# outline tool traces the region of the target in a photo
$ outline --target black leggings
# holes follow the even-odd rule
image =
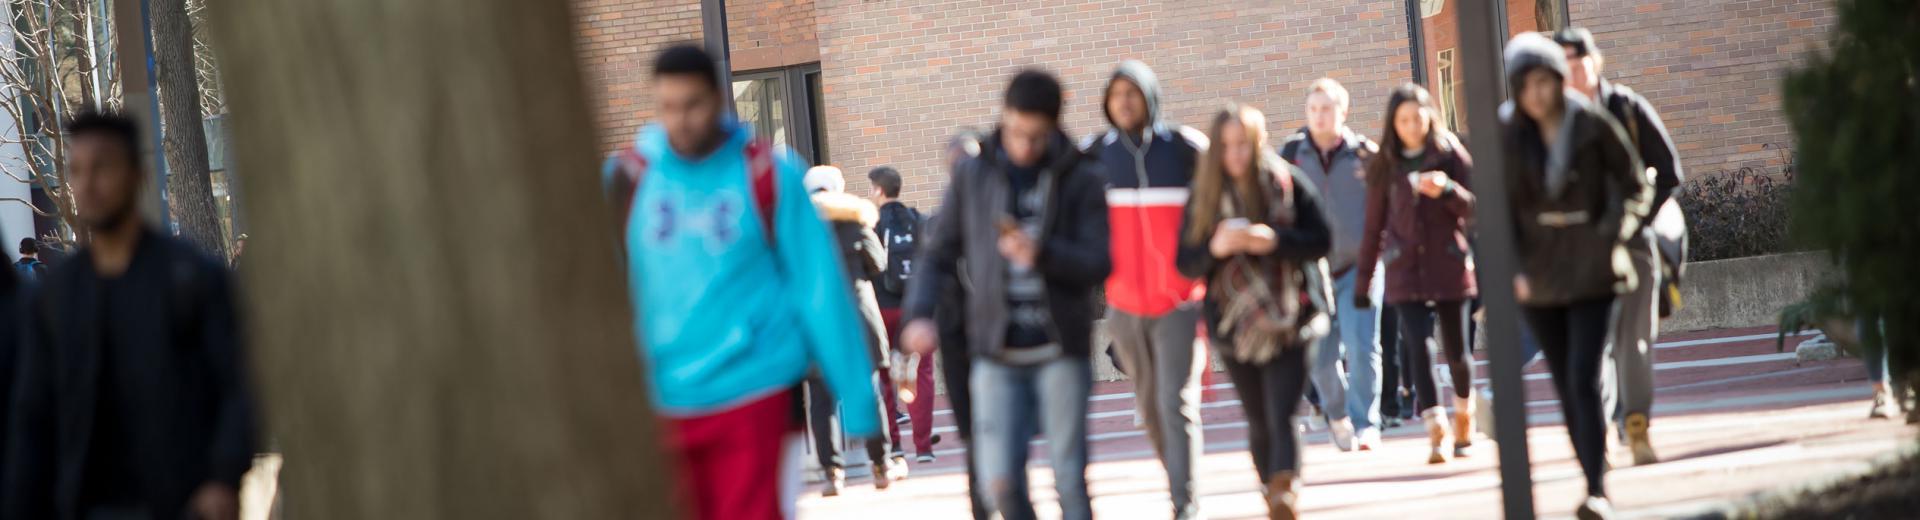
[[[1237,362],[1229,355],[1220,356],[1239,397],[1248,425],[1249,448],[1260,480],[1265,484],[1275,472],[1288,471],[1298,475],[1301,467],[1302,440],[1294,427],[1293,417],[1309,383],[1305,344],[1283,349],[1265,364],[1254,365]]]
[[[1431,368],[1433,364],[1427,342],[1432,341],[1436,320],[1440,331],[1440,340],[1453,382],[1454,394],[1462,399],[1468,397],[1473,387],[1473,360],[1467,355],[1468,336],[1469,303],[1465,301],[1443,301],[1430,303],[1410,303],[1396,304],[1398,315],[1403,359],[1413,380],[1416,396],[1416,412],[1423,411],[1439,406],[1437,386]]]
[[[843,469],[844,463],[840,450],[843,437],[841,429],[835,420],[840,410],[835,399],[827,388],[825,382],[817,373],[807,378],[803,383],[807,400],[806,405],[809,429],[813,438],[817,460],[822,469]],[[889,459],[889,450],[893,440],[888,438],[886,428],[882,427],[879,436],[864,441],[870,460],[876,464],[885,464]],[[851,406],[851,408],[861,410],[878,410],[870,407]],[[893,419],[875,411],[884,422]],[[880,405],[876,399],[874,406]]]
[[[1379,313],[1380,323],[1378,336],[1382,353],[1382,368],[1380,374],[1380,383],[1379,404],[1382,417],[1400,417],[1403,413],[1399,389],[1410,383],[1410,376],[1405,375],[1405,367],[1401,357],[1400,335],[1398,329],[1398,311],[1392,306],[1383,306]]]
[[[1606,468],[1606,412],[1601,405],[1601,369],[1607,356],[1606,343],[1613,300],[1603,299],[1556,307],[1524,307],[1525,316],[1540,345],[1550,370],[1561,401],[1566,424],[1577,457],[1585,475],[1590,496],[1605,496],[1604,475]]]

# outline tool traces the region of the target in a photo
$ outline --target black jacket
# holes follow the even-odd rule
[[[877,211],[871,202],[845,193],[823,193],[812,194],[812,201],[822,218],[826,220],[834,232],[837,245],[842,253],[858,313],[860,314],[871,350],[870,357],[877,368],[888,367],[888,336],[876,297],[876,286],[871,280],[879,275],[887,266],[887,253],[874,227],[878,218]]]
[[[1006,302],[1007,260],[998,252],[999,224],[1008,215],[1010,187],[998,131],[983,141],[981,154],[958,163],[942,201],[942,217],[919,246],[918,268],[910,284],[904,313],[907,319],[931,318],[937,301],[957,271],[962,271],[972,284],[965,311],[969,349],[977,355],[992,356],[1002,352],[1009,322]],[[1085,357],[1090,351],[1096,292],[1111,272],[1107,205],[1105,201],[1105,177],[1095,161],[1083,155],[1064,134],[1056,133],[1042,162],[1041,181],[1052,183],[1051,194],[1039,216],[1042,224],[1035,267],[1047,284],[1046,298],[1053,323],[1052,337],[1070,355]]]
[[[1599,87],[1599,102],[1615,120],[1621,124],[1644,166],[1655,169],[1656,173],[1653,181],[1654,193],[1651,208],[1657,209],[1668,200],[1684,180],[1683,167],[1677,156],[1677,150],[1670,133],[1657,111],[1647,100],[1628,87],[1602,80]]]
[[[1528,278],[1532,299],[1520,303],[1529,306],[1556,306],[1605,298],[1633,291],[1636,281],[1624,243],[1641,232],[1640,224],[1649,212],[1653,191],[1636,152],[1617,121],[1580,95],[1567,95],[1561,134],[1552,151],[1542,143],[1538,125],[1510,103],[1502,107],[1503,137],[1506,141],[1506,179],[1521,273]],[[1549,164],[1558,156],[1565,169],[1559,173]]]
[[[110,355],[122,357],[117,365],[136,368],[115,381],[124,400],[117,421],[126,429],[123,464],[135,474],[121,476],[157,518],[180,518],[194,489],[213,481],[237,487],[254,454],[256,426],[237,323],[234,293],[223,264],[205,256],[185,242],[144,230],[126,273],[114,282],[121,285],[110,322],[101,320],[103,281],[87,261],[64,262],[53,269],[34,301],[9,414],[5,501],[7,518],[77,518],[91,435],[95,435],[103,355],[103,332],[112,327],[121,331]],[[74,258],[89,258],[84,248]]]
[[[1302,312],[1307,318],[1331,316],[1332,308],[1330,280],[1325,260],[1332,248],[1333,235],[1327,214],[1314,184],[1293,167],[1270,155],[1263,162],[1266,166],[1260,174],[1269,181],[1267,187],[1271,199],[1277,201],[1282,190],[1272,172],[1283,168],[1292,178],[1295,215],[1292,225],[1276,222],[1264,222],[1275,229],[1277,247],[1260,260],[1290,260],[1302,270],[1307,283],[1304,289],[1309,305],[1303,307]],[[1203,316],[1210,335],[1219,330],[1220,311],[1214,297],[1215,270],[1220,263],[1210,250],[1211,234],[1201,240],[1190,240],[1186,231],[1195,217],[1190,198],[1182,224],[1180,245],[1177,255],[1177,266],[1182,274],[1206,284],[1210,296],[1203,301]],[[1325,330],[1302,330],[1298,337],[1304,344],[1323,337]],[[1232,344],[1215,335],[1216,344]]]

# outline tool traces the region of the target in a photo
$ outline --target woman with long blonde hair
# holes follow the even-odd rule
[[[1315,191],[1299,172],[1270,152],[1264,114],[1249,106],[1234,104],[1217,113],[1209,126],[1210,148],[1197,167],[1185,213],[1176,261],[1182,275],[1205,282],[1208,292],[1202,308],[1214,348],[1220,353],[1249,423],[1249,443],[1257,473],[1265,488],[1271,519],[1297,518],[1295,483],[1300,475],[1302,446],[1291,420],[1308,384],[1307,346],[1327,333],[1330,296],[1325,278],[1325,258],[1331,247],[1331,232]]]

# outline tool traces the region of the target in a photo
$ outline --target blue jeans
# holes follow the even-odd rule
[[[1037,517],[1031,502],[1027,497],[1025,472],[1030,451],[1029,440],[1037,433],[1044,433],[1063,519],[1080,520],[1092,518],[1085,472],[1088,460],[1087,416],[1091,386],[1091,365],[1088,358],[1069,355],[1033,365],[1014,365],[983,358],[975,359],[970,380],[974,403],[974,447],[980,480],[985,486],[984,496],[989,510],[997,512],[1006,520],[1029,520]]]
[[[1352,305],[1359,266],[1336,278],[1334,295],[1336,306],[1334,328],[1315,348],[1312,356],[1310,378],[1319,396],[1322,409],[1332,421],[1349,417],[1356,431],[1374,427],[1380,422],[1379,399],[1381,395],[1380,378],[1382,367],[1381,346],[1378,341],[1379,315],[1376,308],[1357,308]],[[1368,291],[1373,301],[1379,302],[1383,299],[1382,278],[1377,275],[1379,267],[1376,263],[1376,275]],[[1340,363],[1343,359],[1345,363],[1344,374]]]

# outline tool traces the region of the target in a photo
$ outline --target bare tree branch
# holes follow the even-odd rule
[[[0,202],[16,202],[26,206],[39,216],[51,217],[55,215],[40,208],[35,205],[30,201],[15,197],[7,197],[3,198],[0,198]]]

